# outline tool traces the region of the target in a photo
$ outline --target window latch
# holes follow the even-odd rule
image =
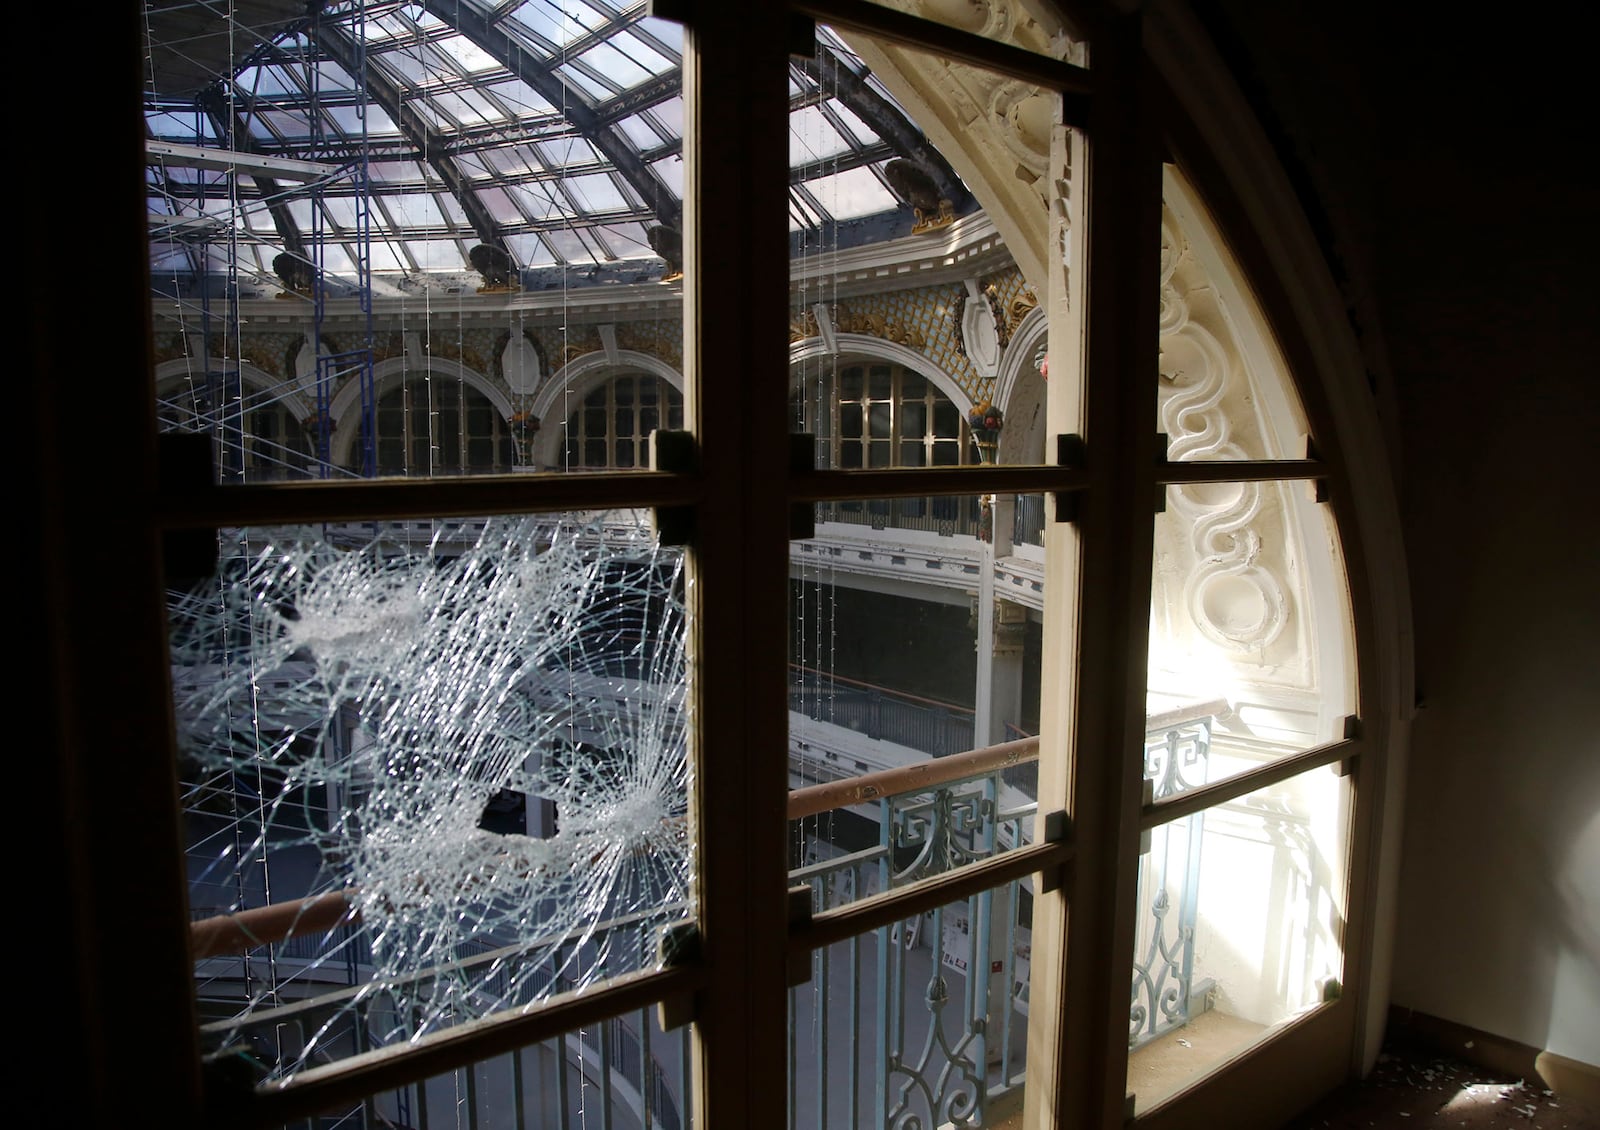
[[[198,495],[214,490],[212,437],[205,433],[170,432],[158,436],[158,479],[160,494],[166,498]],[[216,530],[204,529],[168,529],[162,535],[163,566],[167,586],[174,588],[186,588],[214,575],[217,571],[219,558]]]
[[[690,431],[658,429],[651,432],[649,439],[649,458],[651,471],[687,474],[695,473],[698,466],[698,452],[694,435]],[[661,546],[685,546],[693,541],[696,525],[696,508],[691,505],[679,506],[656,506],[653,511],[653,532]]]
[[[1087,450],[1083,437],[1075,432],[1056,435],[1056,465],[1061,468],[1082,470],[1087,466]],[[1069,523],[1076,522],[1079,516],[1080,503],[1079,492],[1067,490],[1054,492],[1055,510],[1055,521]]]

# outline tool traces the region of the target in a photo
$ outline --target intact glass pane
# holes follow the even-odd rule
[[[987,497],[936,497],[850,500],[816,505],[816,536],[791,543],[789,805],[792,884],[827,879],[829,907],[934,877],[1031,842],[1037,791],[1037,735],[1044,555],[1022,556],[1008,544],[1013,501]]]
[[[808,981],[789,990],[789,1069],[788,1127],[809,1130],[885,1126],[1005,1125],[1002,1118],[1019,1108],[1025,1071],[1030,968],[1033,879],[1028,877],[816,951],[811,956]],[[836,889],[849,887],[850,871],[840,870],[811,880],[814,907],[822,910]]]
[[[931,55],[822,29],[818,49],[832,61],[791,65],[791,75],[814,91],[817,104],[790,114],[791,151],[808,159],[791,202],[791,360],[805,408],[797,408],[792,430],[841,436],[860,435],[921,444],[920,454],[887,455],[841,443],[818,455],[818,467],[946,466],[975,461],[1039,465],[1047,461],[1048,292],[1065,285],[1059,258],[1042,252],[1057,242],[1051,214],[1037,205],[1051,192],[1050,164],[1067,165],[1068,131],[1033,113],[1039,91],[968,67],[958,73]],[[919,93],[931,82],[952,86],[980,105],[999,97],[1010,110],[951,129]],[[913,159],[845,139],[853,121],[869,120],[881,140],[904,128],[907,108],[913,108],[909,124],[930,143]],[[990,208],[1032,228],[1002,237]],[[1057,365],[1056,388],[1074,389],[1077,377],[1066,359]],[[1004,173],[994,170],[995,147],[1009,154]],[[836,412],[825,403],[836,385],[840,407]],[[896,413],[896,423],[884,432],[885,408]],[[869,73],[863,60],[870,55],[880,60]]]
[[[1343,957],[1340,939],[1344,915],[1350,780],[1324,767],[1151,830],[1140,864],[1137,934],[1129,1017],[1130,1052],[1127,1085],[1138,1113],[1145,1111],[1342,991]]]
[[[1197,196],[1180,174],[1169,165],[1165,179],[1161,256],[1161,298],[1158,430],[1167,437],[1166,456],[1172,461],[1306,458],[1309,427],[1296,389],[1260,308]]]
[[[629,88],[649,78],[668,64],[637,42],[631,44],[623,43],[633,50],[620,50],[618,46],[610,43],[599,44],[577,57],[586,65],[620,88]]]
[[[554,5],[545,0],[529,0],[515,8],[508,22],[522,25],[530,39],[559,47],[565,46],[589,31],[606,26],[607,16],[581,0],[570,0],[560,5]]]
[[[833,499],[811,507],[815,536],[790,543],[790,882],[827,881],[827,899],[847,901],[943,876],[1031,841],[1039,780],[1032,738],[1039,734],[1045,574],[1045,498],[1039,494]],[[822,160],[796,174],[791,220],[790,427],[817,469],[855,471],[1044,463],[1047,431],[1044,297],[1052,283],[1048,259],[1018,252],[1023,240],[1001,239],[983,206],[1034,176],[1044,186],[1053,141],[1048,127],[1032,165],[1010,160],[1003,176],[965,184],[954,168],[988,167],[923,149],[915,160],[858,147],[897,135],[928,81],[952,81],[950,69],[930,55],[882,46],[883,74],[866,69],[869,43],[822,28],[817,61],[791,60],[791,78],[810,106],[791,115],[791,152]],[[910,124],[941,150],[1009,144],[987,117],[959,132],[913,109]],[[1000,83],[971,71],[953,81],[982,105]],[[802,1125],[849,1125],[831,1100],[798,1116]],[[1033,197],[1019,213],[1037,217],[1039,245],[1048,242],[1050,218]],[[932,1126],[950,1119],[943,1108],[914,1115]],[[1070,366],[1062,365],[1055,387],[1076,388]],[[811,1103],[812,1082],[801,1075],[797,1103]],[[918,787],[907,780],[922,772],[939,778]],[[843,1067],[830,1061],[825,1074],[838,1079]],[[865,1107],[862,1125],[878,1124]]]
[[[414,1042],[453,1026],[656,966],[661,930],[695,915],[684,707],[685,663],[682,553],[656,546],[643,512],[620,511],[504,519],[329,524],[315,528],[225,530],[217,535],[217,572],[190,586],[174,586],[169,619],[199,1005],[205,1051],[235,1053],[265,1083],[358,1052]]]
[[[486,85],[481,88],[512,109],[517,116],[522,117],[551,114],[555,112],[554,107],[531,87],[517,79]]]
[[[435,46],[448,54],[467,72],[476,74],[499,69],[499,64],[487,53],[460,35],[452,35],[436,41]]]
[[[1171,724],[1204,730],[1198,749],[1184,754],[1182,773],[1186,787],[1220,780],[1288,755],[1344,737],[1344,718],[1356,712],[1353,642],[1347,585],[1336,528],[1328,506],[1311,500],[1309,484],[1264,482],[1173,485],[1166,490],[1167,507],[1155,517],[1155,549],[1148,679],[1150,726],[1157,737]],[[1157,797],[1170,786],[1157,782]]]

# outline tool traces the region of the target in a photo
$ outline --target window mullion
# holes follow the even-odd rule
[[[786,1088],[787,776],[787,594],[788,588],[787,381],[762,378],[787,372],[788,244],[784,220],[787,211],[788,13],[783,6],[709,0],[695,5],[685,49],[685,418],[697,441],[703,487],[689,566],[691,748],[702,951],[710,976],[697,1004],[691,1087],[694,1124],[706,1130],[783,1125]]]
[[[1035,901],[1033,979],[1026,1126],[1120,1127],[1124,1120],[1127,1009],[1132,950],[1142,761],[1131,752],[1142,748],[1154,479],[1161,159],[1150,117],[1138,15],[1109,16],[1091,44],[1095,92],[1086,139],[1059,127],[1053,160],[1064,166],[1055,174],[1070,184],[1072,260],[1051,285],[1052,344],[1062,351],[1065,373],[1082,372],[1082,404],[1051,382],[1050,431],[1080,433],[1087,443],[1088,489],[1082,493],[1074,539],[1057,522],[1048,533],[1049,593],[1041,703],[1040,817],[1065,804],[1076,850],[1069,884]],[[1053,603],[1076,594],[1076,609]]]

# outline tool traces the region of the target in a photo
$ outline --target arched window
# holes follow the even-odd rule
[[[375,408],[377,427],[376,464],[379,475],[428,475],[496,472],[510,470],[516,463],[516,452],[510,428],[487,396],[461,379],[437,376],[412,377],[379,396]]]
[[[651,432],[659,429],[680,430],[683,426],[683,395],[666,380],[648,373],[615,375],[589,392],[567,418],[563,461],[564,467],[630,469],[649,466],[648,440]]]
[[[211,432],[215,438],[214,455],[218,481],[260,482],[309,477],[313,461],[313,441],[287,401],[240,379],[238,374],[222,373],[211,379],[187,377],[162,387],[158,394],[157,413],[162,432]]]
[[[613,121],[620,131],[594,153],[650,142],[626,177],[660,220],[674,211],[671,190],[686,184],[682,398],[658,379],[629,373],[582,393],[562,436],[564,462],[578,468],[641,467],[652,428],[688,426],[700,459],[672,474],[447,481],[452,473],[509,469],[514,442],[493,394],[435,373],[383,389],[364,440],[380,470],[446,481],[342,484],[338,489],[213,491],[209,496],[163,484],[155,507],[141,494],[150,465],[98,499],[64,485],[74,517],[112,517],[126,560],[103,592],[75,560],[47,606],[82,635],[84,611],[119,604],[135,612],[102,651],[65,646],[59,727],[71,770],[101,755],[66,723],[92,705],[131,731],[115,790],[97,782],[67,799],[99,819],[84,820],[74,877],[90,887],[68,909],[91,1008],[131,966],[157,988],[143,1023],[163,1036],[136,1074],[103,1055],[91,1066],[136,1095],[154,1080],[177,1097],[235,1099],[264,1124],[361,1100],[379,1087],[384,1118],[425,1120],[486,1078],[473,1064],[546,1040],[558,1080],[571,1053],[593,1048],[601,1068],[644,1057],[621,1036],[659,1016],[691,1030],[676,1096],[698,1126],[842,1124],[829,1101],[855,1108],[839,1077],[870,1083],[864,1072],[840,1071],[814,1033],[859,1014],[914,1016],[922,1035],[837,1033],[832,1048],[871,1055],[882,1070],[876,1093],[921,1101],[929,1109],[877,1111],[878,1122],[980,1121],[1003,1116],[984,1084],[998,1063],[1001,1087],[1026,1080],[1027,1125],[1114,1125],[1150,1109],[1129,1100],[1128,1021],[1222,1000],[1264,1046],[1231,1064],[1229,1088],[1190,1089],[1154,1126],[1225,1122],[1205,1107],[1259,1100],[1246,1112],[1257,1123],[1345,1072],[1383,955],[1373,911],[1399,659],[1378,671],[1374,648],[1312,651],[1318,629],[1344,644],[1353,621],[1381,637],[1368,593],[1314,625],[1267,573],[1322,546],[1327,570],[1312,581],[1342,595],[1347,588],[1336,545],[1362,519],[1358,425],[1307,399],[1314,449],[1212,446],[1210,463],[1178,445],[1207,434],[1200,361],[1157,365],[1166,301],[1156,266],[1162,160],[1192,143],[1185,120],[1162,138],[1158,115],[1181,112],[1150,79],[1139,17],[1101,4],[1086,29],[1031,3],[1027,22],[998,19],[1002,6],[922,5],[950,11],[957,30],[877,5],[801,5],[820,12],[814,62],[792,54],[788,10],[706,0],[679,52],[656,25],[647,34],[677,58],[652,82],[627,89],[599,63],[601,39],[634,32],[632,14],[600,15],[564,69],[604,110],[573,119],[558,148]],[[689,844],[687,883],[654,905],[675,915],[668,928],[630,942],[638,977],[562,993],[568,969],[525,963],[527,978],[504,990],[490,985],[519,966],[532,939],[488,930],[406,979],[438,1004],[413,1027],[408,1010],[368,1004],[384,995],[339,991],[360,1025],[337,1031],[273,986],[249,1002],[261,1005],[262,1047],[282,1037],[300,1060],[351,1050],[352,1066],[231,1093],[226,1071],[201,1085],[192,1000],[172,968],[185,957],[170,765],[140,731],[170,731],[155,535],[213,525],[224,537],[278,520],[318,527],[400,517],[428,525],[415,551],[417,577],[436,567],[442,516],[653,508],[689,544],[683,693],[639,694],[693,768],[695,819],[640,804],[601,830],[606,857],[647,858]],[[992,748],[886,766],[906,788],[868,781],[796,799],[787,768],[800,743],[789,728],[783,603],[798,554],[871,576],[872,590],[937,585],[965,607],[970,593],[983,662],[1010,651],[1006,678],[1027,667],[1015,619],[1029,585],[1047,600],[1039,661],[1038,762],[1033,808],[1012,810],[1008,757]],[[996,380],[1013,325],[1000,281],[1006,255],[1024,278],[1039,280],[1057,354],[1045,406],[1047,464],[981,468],[955,404],[922,376],[892,364],[848,361],[794,399],[778,333],[785,304],[799,288],[818,317],[818,337],[868,335],[941,358],[975,405]],[[674,267],[675,239],[495,208],[470,210],[473,226],[508,223],[546,249],[559,293],[508,298],[491,285],[470,315],[456,314],[461,356],[484,353],[487,322],[524,305],[569,351],[590,327],[608,355],[626,344],[626,326],[583,326],[672,293],[640,273],[608,275],[624,239],[644,240]],[[495,897],[482,879],[487,865],[520,882],[537,880],[556,855],[485,838],[476,804],[459,804],[446,834],[418,823],[379,843],[388,889],[329,872],[328,897],[367,899],[365,930],[417,900],[446,914],[406,919],[408,931]],[[900,546],[796,535],[813,503],[902,525],[995,489],[1047,496],[1044,567],[1033,575],[1004,566],[990,545],[902,535]],[[338,606],[324,621],[262,608],[283,621],[277,669],[262,672],[298,694],[308,681],[296,669],[331,627],[380,652],[420,636],[412,576],[379,545],[369,608]],[[402,326],[417,316],[411,288],[460,225],[438,202],[394,197],[389,236],[348,253],[370,298],[372,254],[396,273],[386,315]],[[871,873],[793,874],[782,864],[787,822],[871,802],[885,834]],[[433,30],[407,14],[370,28],[361,5],[314,33],[285,31],[288,46],[318,43],[300,54],[320,68],[342,45],[422,52]],[[1214,937],[1217,982],[1179,984],[1164,934],[1184,905],[1220,892],[1231,917]],[[462,35],[436,62],[458,80],[522,17],[431,5],[431,17]],[[414,728],[395,735],[417,747],[454,746],[514,721],[482,684],[451,701],[474,707],[469,726]],[[668,91],[671,71],[694,77],[658,118],[695,124],[679,141],[631,100]],[[841,735],[837,779],[866,773],[883,750],[865,735]],[[838,947],[876,948],[878,976],[828,984]],[[783,137],[799,79],[827,75],[840,109],[824,98]],[[821,468],[795,467],[784,416],[819,438]],[[262,715],[204,730],[257,754]],[[622,209],[621,182],[600,175],[562,189]],[[457,972],[486,987],[482,1024],[438,1029],[470,1014]],[[123,932],[113,966],[97,944],[105,921],[138,921],[161,929]],[[255,1059],[254,1043],[206,1045],[209,1066]],[[568,560],[581,567],[617,527],[589,526]],[[950,167],[889,172],[891,151],[926,159],[943,150]],[[1352,545],[1364,586],[1380,588],[1388,562]],[[1339,695],[1322,694],[1328,659],[1359,668]],[[1226,768],[1182,790],[1181,767],[1215,756]],[[1285,348],[1298,361],[1345,336],[1302,336]],[[301,940],[301,907],[274,952],[290,960]],[[538,665],[520,652],[495,672],[512,683]],[[875,980],[879,1008],[834,1007]],[[569,304],[581,256],[596,287]],[[506,1092],[523,1093],[524,1059],[507,1062]],[[334,218],[357,208],[338,195],[311,205]],[[149,461],[151,444],[110,446],[130,462]],[[842,234],[878,233],[883,247],[842,246]],[[1021,42],[1003,50],[977,32],[1015,30]],[[1177,876],[1202,856],[1203,895]],[[402,71],[394,53],[371,76],[392,85]],[[164,881],[140,884],[137,904],[119,886],[132,873]],[[571,931],[580,958],[591,948],[593,922]],[[348,754],[341,714],[326,759]],[[1270,961],[1236,973],[1243,944]],[[912,947],[930,950],[908,982],[903,961]],[[1326,385],[1363,376],[1329,360]],[[1214,852],[1202,837],[1226,831],[1234,854]],[[463,617],[463,627],[493,629],[508,616]],[[979,700],[977,734],[996,722],[995,707]],[[242,926],[229,936],[249,950],[265,943]],[[516,536],[537,548],[542,529],[529,520]],[[1262,273],[1259,287],[1286,286],[1288,272]],[[600,951],[602,980],[623,945]],[[790,255],[776,236],[790,207]],[[453,638],[467,668],[481,650]],[[357,916],[340,907],[331,921],[342,932]],[[1310,883],[1272,883],[1299,866]],[[980,989],[1000,1011],[968,1008]],[[596,855],[564,851],[581,873]],[[919,1064],[887,1049],[924,1047]],[[1290,1079],[1282,1088],[1250,1086],[1267,1078]]]
[[[879,360],[849,360],[801,378],[791,396],[791,428],[815,436],[817,466],[843,470],[958,466],[979,462],[963,413],[931,380],[901,364]],[[979,500],[942,497],[838,501],[820,507],[818,520],[870,525],[876,528],[928,529],[939,533],[975,535],[979,527]]]
[[[978,461],[968,441],[968,431],[959,408],[925,377],[895,362],[867,360],[844,363],[802,380],[791,400],[794,430],[811,432],[818,441],[818,465],[844,469],[962,465]]]

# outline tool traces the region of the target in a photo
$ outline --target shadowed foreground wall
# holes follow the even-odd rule
[[[1415,613],[1417,680],[1423,704],[1414,724],[1393,990],[1393,1002],[1592,1064],[1600,1064],[1600,590],[1600,541],[1592,476],[1600,442],[1600,343],[1596,336],[1595,187],[1581,178],[1585,68],[1556,26],[1459,26],[1443,9],[1339,7],[1319,0],[1277,7],[1228,2],[1210,9],[1273,115],[1333,222],[1353,308],[1380,325],[1394,390],[1379,389],[1400,453],[1404,522]]]

